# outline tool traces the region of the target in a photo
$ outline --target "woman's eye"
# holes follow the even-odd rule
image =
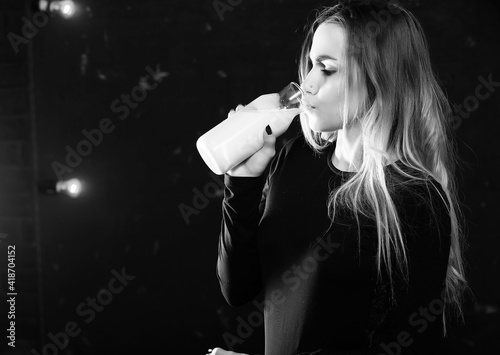
[[[337,70],[332,70],[322,69],[322,72],[327,76],[329,76],[335,73],[336,71]]]
[[[308,60],[308,72],[309,72],[317,67],[322,71],[325,76],[329,76],[334,74],[338,71],[335,69],[326,69],[325,65],[321,62],[318,62],[314,63],[310,60]]]

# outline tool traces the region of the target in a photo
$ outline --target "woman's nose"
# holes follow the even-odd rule
[[[313,83],[310,76],[308,75],[304,81],[301,86],[303,90],[306,94],[313,95],[315,95],[317,90],[315,85]]]

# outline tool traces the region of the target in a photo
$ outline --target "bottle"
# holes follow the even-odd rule
[[[291,83],[277,95],[265,95],[261,96],[248,105],[237,111],[203,135],[197,140],[196,145],[199,153],[208,167],[217,175],[224,174],[262,148],[263,144],[263,133],[267,125],[273,126],[277,120],[288,127],[296,116],[302,111],[300,104],[303,93],[299,86],[295,83]]]

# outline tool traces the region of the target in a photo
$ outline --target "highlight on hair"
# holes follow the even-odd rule
[[[457,184],[454,179],[455,167],[459,164],[450,120],[451,108],[432,70],[427,42],[421,24],[408,10],[395,3],[375,4],[364,1],[349,1],[321,10],[307,32],[300,57],[299,78],[302,84],[311,69],[309,54],[315,30],[323,23],[335,23],[344,30],[346,41],[342,68],[338,72],[344,83],[346,100],[341,111],[344,129],[355,122],[360,125],[363,154],[362,165],[342,186],[331,192],[328,201],[328,211],[333,223],[338,206],[346,206],[353,212],[359,225],[358,213],[376,222],[378,238],[377,263],[378,277],[384,265],[392,286],[394,268],[408,280],[408,263],[400,221],[384,169],[384,165],[391,164],[396,170],[395,182],[412,181],[433,189],[431,179],[439,183],[446,195],[441,197],[447,208],[451,225],[451,243],[444,292],[443,332],[446,336],[446,316],[451,308],[463,319],[462,304],[464,291],[468,288],[465,276],[463,256],[464,234],[463,217],[457,195]],[[320,152],[337,139],[337,132],[313,132],[308,124],[307,116],[301,113],[300,122],[305,139],[316,152]],[[356,113],[349,112],[348,104],[350,89],[356,81],[366,90]],[[394,162],[395,157],[406,169],[400,169]]]

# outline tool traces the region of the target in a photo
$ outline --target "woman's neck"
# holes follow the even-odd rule
[[[361,128],[357,125],[356,125],[345,130],[343,129],[338,130],[337,134],[336,145],[334,153],[332,156],[332,164],[338,169],[342,171],[353,172],[358,171],[363,161],[363,153],[361,141]]]
[[[346,172],[358,172],[363,162],[363,149],[361,135],[361,130],[359,126],[355,126],[345,130],[342,129],[338,130],[334,154],[332,154],[332,164],[339,170]],[[388,160],[385,165],[392,164],[398,160],[396,154],[389,154]]]

